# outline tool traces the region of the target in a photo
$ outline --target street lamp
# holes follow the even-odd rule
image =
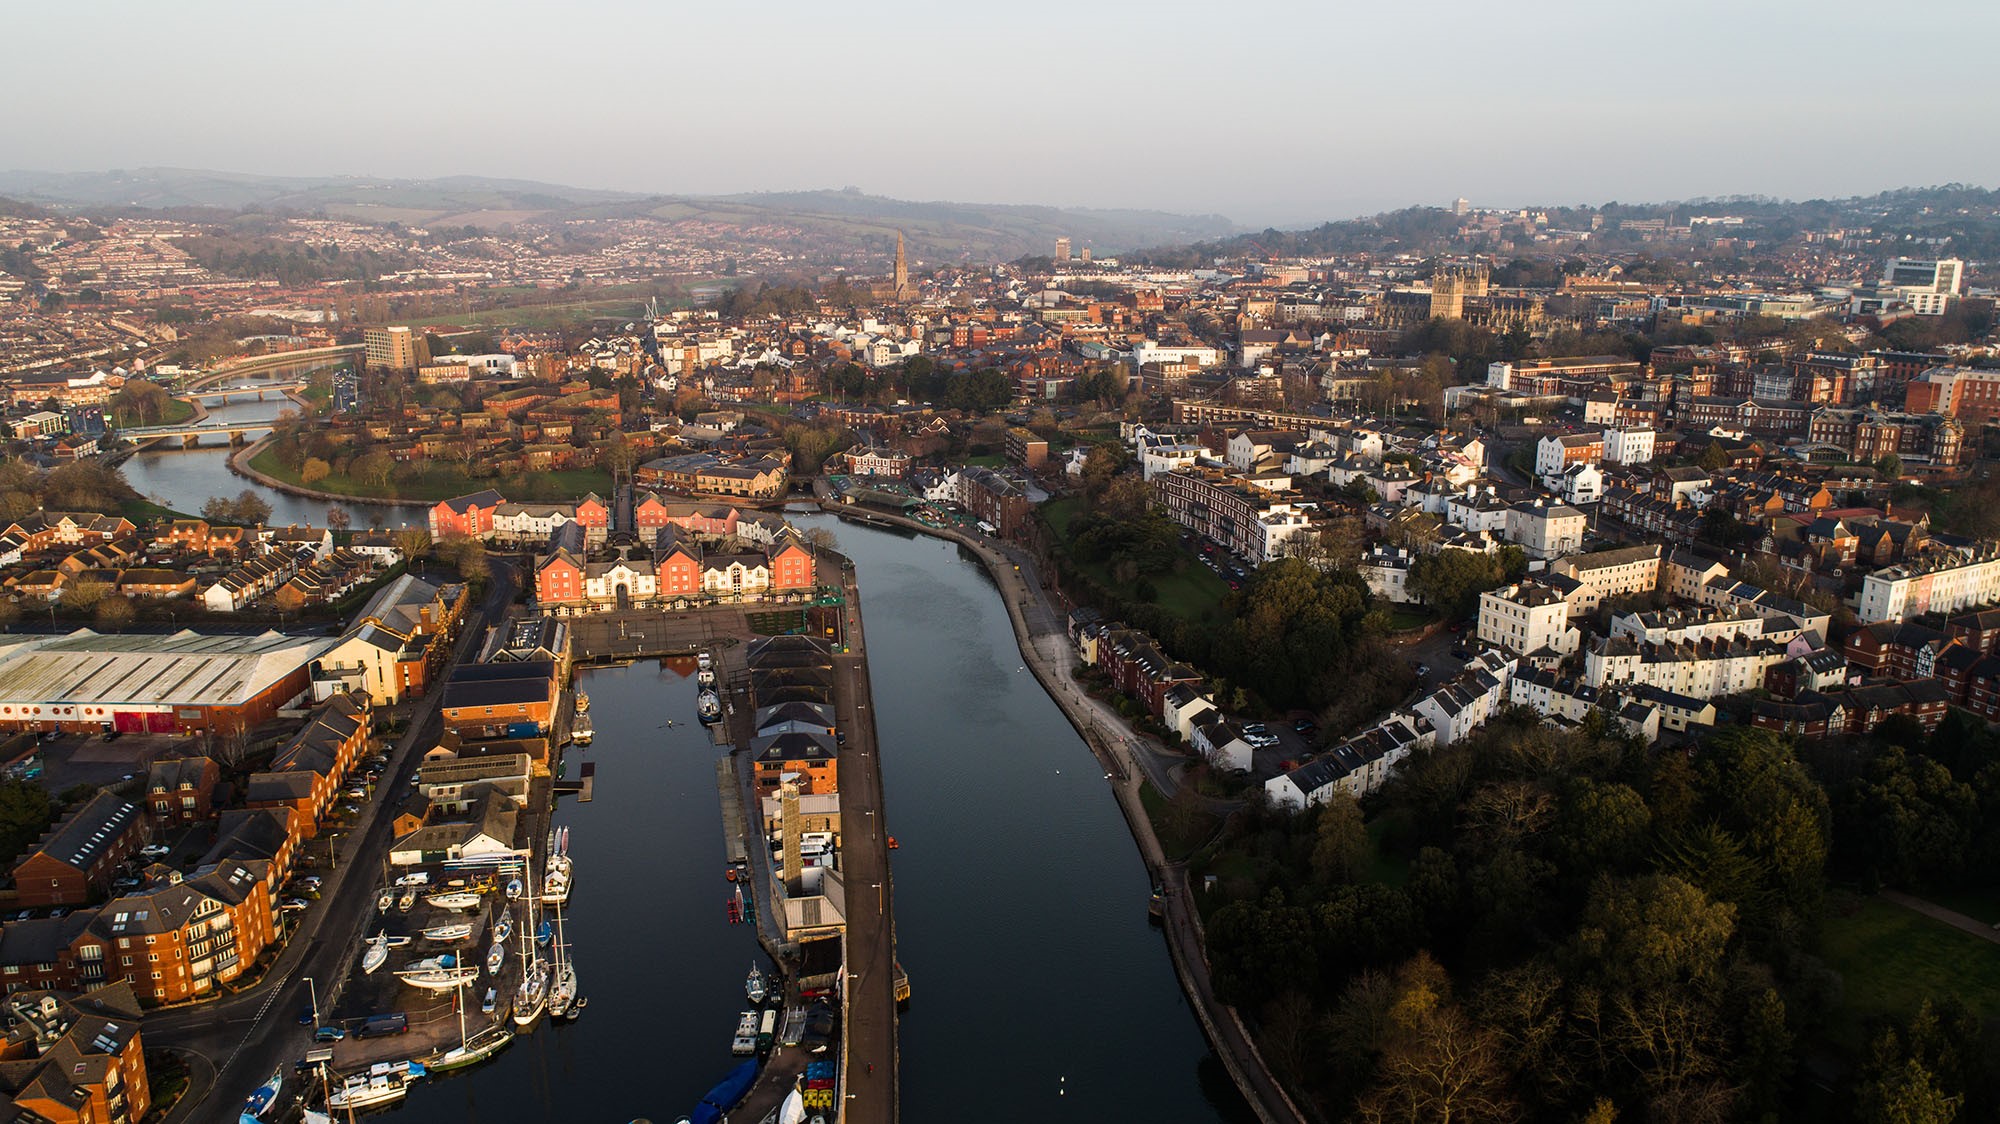
[[[302,977],[309,988],[309,1003],[311,1008],[315,1029],[320,1023],[316,995],[316,987],[314,979],[310,977]]]

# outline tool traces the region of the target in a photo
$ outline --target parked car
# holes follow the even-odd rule
[[[346,1032],[343,1028],[336,1026],[320,1026],[315,1031],[314,1038],[315,1042],[337,1042],[343,1040],[346,1036]]]
[[[303,899],[295,897],[287,897],[280,902],[279,907],[280,911],[302,911],[308,908],[309,903]]]
[[[345,797],[351,800],[362,800],[367,798],[367,791],[363,786],[355,785],[347,788],[343,793]]]
[[[317,1021],[317,1013],[310,1001],[300,1007],[297,1020],[300,1025],[314,1025]]]
[[[159,859],[171,854],[171,846],[163,844],[150,844],[141,848],[139,853],[143,857],[150,860]]]
[[[1246,734],[1255,734],[1259,735],[1268,733],[1268,727],[1263,723],[1249,723],[1242,726],[1242,731]]]
[[[1317,732],[1317,727],[1316,722],[1311,719],[1300,719],[1294,723],[1293,728],[1296,733],[1309,735]]]

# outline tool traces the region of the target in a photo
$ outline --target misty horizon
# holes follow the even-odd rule
[[[9,165],[63,171],[142,167],[257,168],[262,175],[319,176],[336,167],[405,180],[471,173],[646,194],[721,195],[848,186],[889,197],[1220,214],[1245,227],[1295,226],[1466,197],[1479,207],[1757,195],[1793,199],[1855,197],[1899,184],[2000,183],[2000,150],[1983,143],[1986,99],[1977,67],[1926,66],[1921,113],[1899,98],[1860,96],[1829,105],[1827,74],[1881,75],[1888,60],[1933,57],[1941,19],[1965,42],[2000,33],[2000,7],[1947,1],[1926,20],[1883,21],[1858,5],[1818,6],[1807,21],[1780,10],[1695,2],[1668,16],[1553,0],[1462,10],[1355,5],[1318,7],[1157,5],[1138,13],[1104,6],[1031,4],[998,17],[895,2],[860,11],[779,2],[756,13],[595,0],[552,14],[524,3],[257,8],[254,23],[220,0],[175,5],[39,6],[9,13],[17,42],[56,45],[88,38],[94,52],[86,78],[65,49],[21,51],[0,81],[20,112],[6,126]]]

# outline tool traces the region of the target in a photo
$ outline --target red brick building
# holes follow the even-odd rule
[[[81,905],[108,889],[118,866],[138,850],[143,840],[145,822],[138,807],[108,791],[101,791],[83,806],[64,816],[13,869],[18,905],[29,908]]]
[[[457,535],[486,539],[493,532],[493,519],[496,509],[507,502],[496,490],[488,489],[480,492],[441,501],[432,508],[429,514],[430,533],[435,540]]]

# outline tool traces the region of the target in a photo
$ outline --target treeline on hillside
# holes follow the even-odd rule
[[[1819,956],[1831,879],[1925,888],[1993,889],[2000,848],[2000,741],[1969,720],[1926,738],[1914,724],[1891,724],[1864,741],[1809,743],[1804,758],[1780,735],[1744,727],[1712,731],[1694,752],[1654,751],[1596,721],[1558,732],[1530,711],[1509,710],[1469,740],[1412,756],[1367,807],[1382,846],[1374,847],[1360,807],[1346,797],[1302,815],[1254,811],[1232,819],[1221,854],[1197,860],[1192,873],[1216,872],[1228,903],[1210,913],[1206,937],[1218,995],[1256,1015],[1265,1056],[1327,1118],[1385,1122],[1848,1120],[1872,1123],[1993,1119],[2000,1110],[2000,1064],[1985,1013],[1943,994],[1902,1022],[1875,1021],[1862,1054],[1802,1073],[1802,1060],[1836,1049],[1824,1035],[1843,1005],[1842,979]],[[1841,1072],[1832,1096],[1812,1087]]]

